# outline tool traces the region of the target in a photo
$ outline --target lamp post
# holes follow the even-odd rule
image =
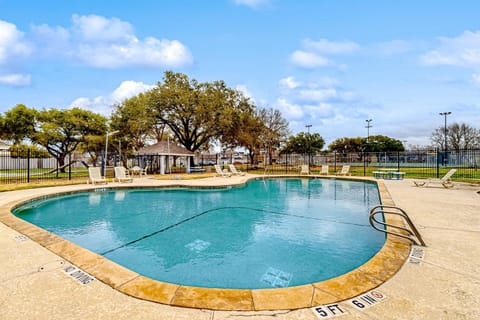
[[[104,163],[104,167],[103,174],[106,178],[106,172],[107,162],[108,142],[108,137],[111,135],[115,134],[119,132],[117,129],[116,131],[110,132],[107,131],[106,136],[105,154],[103,155],[105,156]]]
[[[312,126],[311,124],[308,124],[304,126],[307,128],[307,144],[308,148],[307,146],[308,153],[307,151],[308,157],[308,164],[310,168],[310,151],[311,145],[310,136],[310,132],[309,134],[310,129]]]
[[[442,112],[438,114],[445,117],[444,118],[444,146],[445,156],[444,160],[445,166],[448,162],[448,155],[447,136],[447,116],[451,114],[451,112]]]
[[[371,119],[364,120],[367,122],[367,125],[364,127],[367,128],[367,144],[369,141],[369,129],[373,126],[371,125],[372,119]]]

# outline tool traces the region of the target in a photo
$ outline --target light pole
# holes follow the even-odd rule
[[[307,151],[308,157],[308,164],[310,168],[310,150],[311,146],[310,137],[310,132],[309,134],[310,129],[312,126],[311,124],[308,124],[304,126],[307,128],[307,144],[308,148],[307,146],[308,153]]]
[[[448,155],[447,136],[447,116],[451,114],[451,112],[442,112],[438,114],[445,117],[444,118],[444,146],[445,156],[444,160],[445,166],[448,162]]]
[[[367,122],[367,125],[364,127],[367,128],[367,144],[369,141],[369,129],[373,126],[371,125],[372,119],[371,119],[364,120]]]
[[[106,177],[107,158],[108,146],[108,137],[111,135],[115,134],[119,132],[117,129],[116,131],[110,132],[107,131],[106,136],[106,141],[105,152],[104,156],[105,156],[104,162],[104,166],[103,175]]]

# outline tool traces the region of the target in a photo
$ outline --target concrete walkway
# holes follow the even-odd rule
[[[397,274],[376,289],[388,298],[360,311],[350,302],[341,302],[330,308],[329,316],[336,312],[340,319],[480,319],[480,194],[476,194],[480,187],[458,185],[454,189],[413,187],[410,180],[384,181],[395,203],[407,211],[420,230],[428,247],[422,249],[423,259],[414,259],[403,266]],[[64,273],[65,261],[48,250],[31,240],[22,238],[20,233],[0,223],[0,319],[205,319],[319,319],[310,309],[288,311],[242,312],[213,311],[173,307],[140,300],[125,295],[98,281],[82,285]],[[59,192],[67,190],[80,190],[91,187],[84,185],[39,189],[0,193],[0,207],[25,196]],[[242,183],[245,177],[227,178],[211,178],[199,180],[180,180],[175,184],[198,185],[223,185],[227,183]],[[148,185],[168,185],[173,181],[136,179],[135,184]]]

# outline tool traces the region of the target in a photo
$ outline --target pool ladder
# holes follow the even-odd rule
[[[404,210],[400,208],[395,206],[381,205],[377,205],[371,209],[369,219],[371,226],[378,231],[397,236],[408,240],[412,242],[413,244],[421,246],[426,246],[426,245],[417,229],[407,214]],[[400,216],[406,222],[406,226],[402,226],[390,224],[376,219],[376,214],[392,214]],[[404,231],[406,233],[402,233],[384,229],[379,228],[377,224],[393,228]]]

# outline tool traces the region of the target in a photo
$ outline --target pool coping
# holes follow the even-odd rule
[[[76,190],[55,192],[54,188],[48,188],[43,195],[35,195],[25,196],[0,207],[0,222],[19,232],[113,288],[132,297],[173,306],[215,310],[235,311],[291,310],[333,303],[349,299],[374,289],[395,275],[404,264],[408,257],[411,245],[407,240],[388,235],[384,245],[378,253],[363,265],[350,272],[328,280],[305,285],[283,288],[261,289],[220,289],[185,286],[158,281],[140,275],[107,259],[100,255],[66,240],[13,215],[11,211],[19,205],[42,197],[101,188],[115,189],[128,187],[125,183],[103,187],[89,186]],[[317,178],[357,180],[373,182],[377,184],[382,205],[394,205],[393,200],[383,182],[367,177],[345,177],[319,176]],[[202,187],[225,187],[244,184],[253,179],[257,179],[262,176],[249,175],[241,179],[232,180],[224,179],[218,184],[206,184]],[[132,187],[200,187],[177,181],[171,181],[171,183],[156,186],[151,184],[138,184]],[[390,224],[403,224],[398,216],[386,214],[386,222]],[[297,176],[273,175],[266,178],[287,177],[292,178]],[[318,176],[307,176],[312,179]]]

